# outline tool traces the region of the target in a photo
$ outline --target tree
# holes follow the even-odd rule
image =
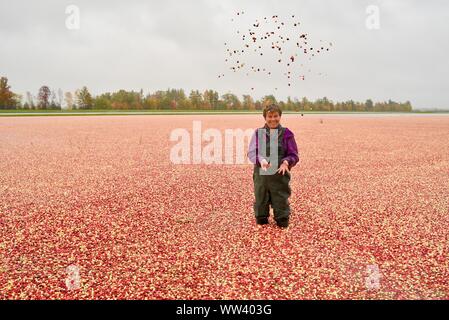
[[[264,97],[263,97],[262,101],[263,107],[265,107],[269,105],[277,103],[277,101],[273,94],[269,95],[268,95]]]
[[[8,79],[5,77],[1,77],[0,80],[0,109],[16,109],[19,104],[18,97],[18,96],[13,93],[10,89],[10,87],[8,84]]]
[[[295,105],[294,105],[293,101],[292,101],[290,96],[287,97],[287,102],[285,104],[285,110],[289,110],[290,111],[294,110]]]
[[[201,93],[197,90],[191,90],[189,97],[193,109],[201,109],[203,102],[203,98]]]
[[[203,95],[204,100],[207,105],[209,109],[214,109],[214,110],[218,108],[219,98],[219,93],[213,90],[206,90]]]
[[[186,98],[186,96],[183,89],[168,89],[166,93],[166,98],[169,102],[170,105],[170,109],[175,110],[181,108],[186,105],[182,103]]]
[[[249,95],[243,95],[243,109],[248,110],[255,110],[255,105],[253,100],[251,96]]]
[[[240,110],[241,108],[241,103],[236,95],[235,95],[231,93],[227,93],[222,96],[222,97],[224,104],[227,110]]]
[[[365,103],[365,105],[366,111],[370,112],[374,111],[374,105],[372,100],[371,99],[367,99]]]
[[[403,106],[403,110],[401,111],[410,112],[412,111],[412,106],[410,101],[406,101],[404,105]]]
[[[111,109],[112,105],[112,98],[110,93],[104,93],[99,96],[97,96],[94,100],[94,108],[100,110],[102,110]]]
[[[157,109],[163,109],[165,110],[170,109],[172,100],[167,93],[170,90],[165,91],[159,90],[152,95],[151,96],[152,100],[152,104],[154,104],[156,110]]]
[[[55,92],[54,89],[51,93],[50,105],[50,109],[61,109],[61,105],[58,102],[58,100]]]
[[[315,102],[314,110],[319,111],[333,111],[334,107],[334,106],[332,101],[329,101],[327,97],[325,97],[321,99],[317,99]]]
[[[91,95],[86,86],[85,85],[82,89],[77,91],[75,95],[76,95],[76,103],[79,109],[92,109],[93,103],[93,99]]]
[[[158,100],[156,96],[151,94],[148,94],[144,101],[144,107],[145,109],[154,110],[159,108],[159,104]]]
[[[301,109],[305,111],[309,111],[313,110],[313,106],[311,102],[309,102],[309,100],[305,97],[303,97],[300,106],[301,104]]]
[[[50,104],[50,100],[51,92],[48,86],[44,85],[39,89],[38,96],[38,107],[41,109],[46,109],[48,108]]]
[[[351,101],[348,101],[349,109],[349,111],[356,111],[355,104],[353,100],[349,100]]]

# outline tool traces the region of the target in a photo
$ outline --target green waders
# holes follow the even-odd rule
[[[277,172],[271,175],[261,175],[259,170],[262,168],[256,165],[254,167],[253,176],[255,197],[254,208],[255,216],[258,221],[267,219],[269,216],[269,206],[272,206],[274,213],[274,218],[277,223],[288,223],[290,212],[289,198],[291,194],[291,189],[289,184],[291,176],[289,172],[285,172],[284,175]],[[285,128],[281,127],[278,137],[278,153],[272,156],[277,156],[278,160],[278,165],[277,170],[281,164],[281,160],[285,155],[282,143],[285,130]],[[266,151],[267,161],[270,154],[270,144],[268,138],[266,145],[267,153]]]

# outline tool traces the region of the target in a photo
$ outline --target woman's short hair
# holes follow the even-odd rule
[[[269,104],[271,105],[267,105],[263,110],[263,117],[266,118],[267,114],[267,113],[276,112],[281,116],[282,115],[282,111],[278,105],[276,104]]]

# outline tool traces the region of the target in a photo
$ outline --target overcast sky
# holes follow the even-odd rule
[[[325,96],[335,101],[352,99],[360,101],[371,98],[377,101],[392,99],[398,101],[410,100],[416,108],[449,108],[449,55],[449,2],[444,0],[377,0],[330,0],[244,1],[240,0],[126,1],[0,0],[0,76],[7,76],[13,91],[23,94],[29,90],[35,95],[41,85],[46,84],[52,88],[73,91],[85,85],[95,94],[122,89],[152,92],[159,89],[182,88],[188,92],[192,89],[215,89],[221,94],[232,92],[238,95],[250,94],[257,98],[272,93],[278,98],[293,97],[314,99]],[[226,51],[224,43],[235,44],[241,40],[237,30],[248,31],[251,21],[278,14],[280,18],[295,16],[301,23],[301,31],[309,35],[311,44],[321,40],[333,43],[332,50],[316,57],[306,65],[311,71],[304,81],[295,80],[288,86],[277,61],[265,61],[263,66],[275,71],[272,76],[254,75],[247,76],[245,72],[230,72],[229,65],[225,63]],[[73,12],[65,13],[68,5],[75,5],[80,11],[79,29],[70,29],[73,25]],[[370,4],[379,8],[379,29],[369,29],[367,25],[375,27],[373,11],[366,13]],[[244,17],[237,19],[237,11],[244,11]],[[218,74],[225,74],[224,78],[218,78]]]

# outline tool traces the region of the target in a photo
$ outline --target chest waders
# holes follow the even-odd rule
[[[255,195],[254,210],[257,221],[265,221],[269,216],[269,206],[273,207],[274,218],[277,223],[288,223],[290,212],[289,198],[291,194],[290,181],[291,176],[289,172],[285,172],[284,175],[277,172],[271,175],[260,174],[260,170],[263,170],[255,164],[253,173],[254,189]],[[278,132],[278,143],[277,154],[275,153],[271,156],[270,151],[269,134],[266,134],[267,140],[265,157],[268,161],[269,156],[271,160],[270,162],[273,166],[274,157],[277,157],[277,170],[281,164],[281,160],[285,155],[285,151],[283,147],[283,141],[285,130],[283,126]],[[263,155],[262,151],[260,154]],[[260,148],[261,143],[259,143]]]

